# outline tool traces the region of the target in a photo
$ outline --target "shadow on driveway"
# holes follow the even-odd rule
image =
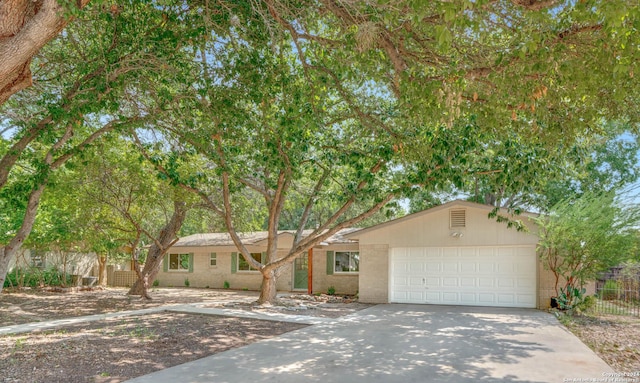
[[[552,315],[534,310],[390,304],[372,307],[329,324],[316,325],[246,346],[135,379],[129,382],[354,382],[370,383],[383,382],[562,382],[566,379],[586,379],[601,378],[603,373],[613,371],[574,336],[563,328]]]

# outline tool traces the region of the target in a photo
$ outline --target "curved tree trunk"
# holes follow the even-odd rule
[[[273,270],[267,270],[262,272],[263,278],[261,288],[261,293],[257,301],[257,303],[261,305],[275,303],[277,294],[277,273]]]
[[[181,227],[186,217],[187,208],[185,202],[174,202],[174,212],[171,218],[161,230],[160,233],[150,248],[145,263],[144,268],[140,271],[136,263],[136,271],[138,278],[127,294],[130,295],[139,295],[147,299],[152,299],[148,294],[149,283],[156,278],[162,264],[163,258],[167,251],[175,242],[177,234]]]
[[[39,187],[31,192],[21,226],[17,233],[8,243],[0,248],[0,292],[2,291],[11,260],[18,252],[20,250],[23,243],[30,233],[34,224],[40,200],[45,187],[43,182]]]
[[[64,10],[56,0],[1,0],[0,5],[0,105],[7,101],[10,96],[32,84],[32,78],[30,67],[32,57],[47,43],[60,33],[70,19],[64,15]],[[81,8],[85,6],[89,0],[80,0],[69,4],[75,4]]]

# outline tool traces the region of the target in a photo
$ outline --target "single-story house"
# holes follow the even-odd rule
[[[358,294],[360,301],[374,303],[407,303],[539,308],[549,307],[550,297],[555,295],[553,275],[542,266],[536,253],[537,238],[535,225],[530,222],[531,215],[524,214],[517,217],[528,227],[529,231],[518,231],[488,217],[491,206],[457,200],[421,212],[363,229],[345,229],[299,258],[279,277],[277,288],[284,291],[326,292],[332,286],[338,294]],[[259,290],[262,276],[244,261],[226,233],[193,234],[180,239],[166,255],[163,267],[157,278],[161,286],[183,286],[188,278],[190,286]],[[266,232],[244,234],[243,240],[256,259],[260,260],[267,244]],[[278,247],[284,252],[291,247],[294,233],[284,231],[279,233]]]
[[[160,286],[185,286],[188,282],[188,286],[201,287],[259,290],[262,282],[261,274],[250,266],[239,253],[228,233],[206,233],[187,236],[179,239],[166,254],[161,271],[156,278]],[[292,264],[283,270],[277,282],[277,290],[284,291],[327,292],[331,286],[337,294],[355,294],[358,290],[358,242],[342,236],[358,229],[344,229],[294,260]],[[239,233],[248,250],[256,260],[261,261],[267,246],[267,232]],[[295,233],[291,231],[280,231],[278,235],[278,252],[284,256],[292,246]]]

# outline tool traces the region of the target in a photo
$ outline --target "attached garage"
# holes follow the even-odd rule
[[[501,246],[503,247],[425,247],[395,248],[391,249],[390,264],[390,272],[389,301],[393,303],[417,303],[453,305],[462,305],[536,308],[536,259],[534,247]]]
[[[493,207],[462,201],[453,201],[446,204],[352,233],[347,237],[359,241],[360,253],[359,288],[360,301],[375,303],[398,303],[536,308],[541,300],[546,301],[540,282],[541,269],[536,253],[537,236],[527,214],[513,218],[521,220],[530,230],[519,231],[488,217]]]

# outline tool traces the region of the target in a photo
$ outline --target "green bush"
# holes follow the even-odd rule
[[[591,309],[595,306],[597,302],[597,298],[594,296],[585,296],[584,299],[575,306],[576,309],[581,312],[585,312]]]
[[[55,268],[43,269],[33,269],[25,270],[16,268],[7,274],[3,287],[28,287],[51,286],[66,286],[71,285],[71,275],[64,276],[60,271]]]
[[[230,283],[228,281],[224,281],[223,286],[224,289],[229,289],[230,287]]]
[[[614,280],[607,280],[604,286],[600,292],[601,300],[614,300],[619,299],[622,292],[622,286],[618,281]]]
[[[184,283],[185,286],[188,287],[190,286],[190,282],[188,278],[185,278]]]
[[[586,294],[586,289],[583,288],[581,289],[571,286],[567,286],[566,289],[561,287],[560,291],[560,295],[556,298],[560,309],[565,310],[571,310],[583,301],[585,292]]]
[[[153,282],[152,286],[154,287],[158,287],[160,282],[159,281],[158,279],[155,279]]]
[[[336,291],[335,287],[334,286],[330,286],[328,289],[328,295],[335,295]]]

